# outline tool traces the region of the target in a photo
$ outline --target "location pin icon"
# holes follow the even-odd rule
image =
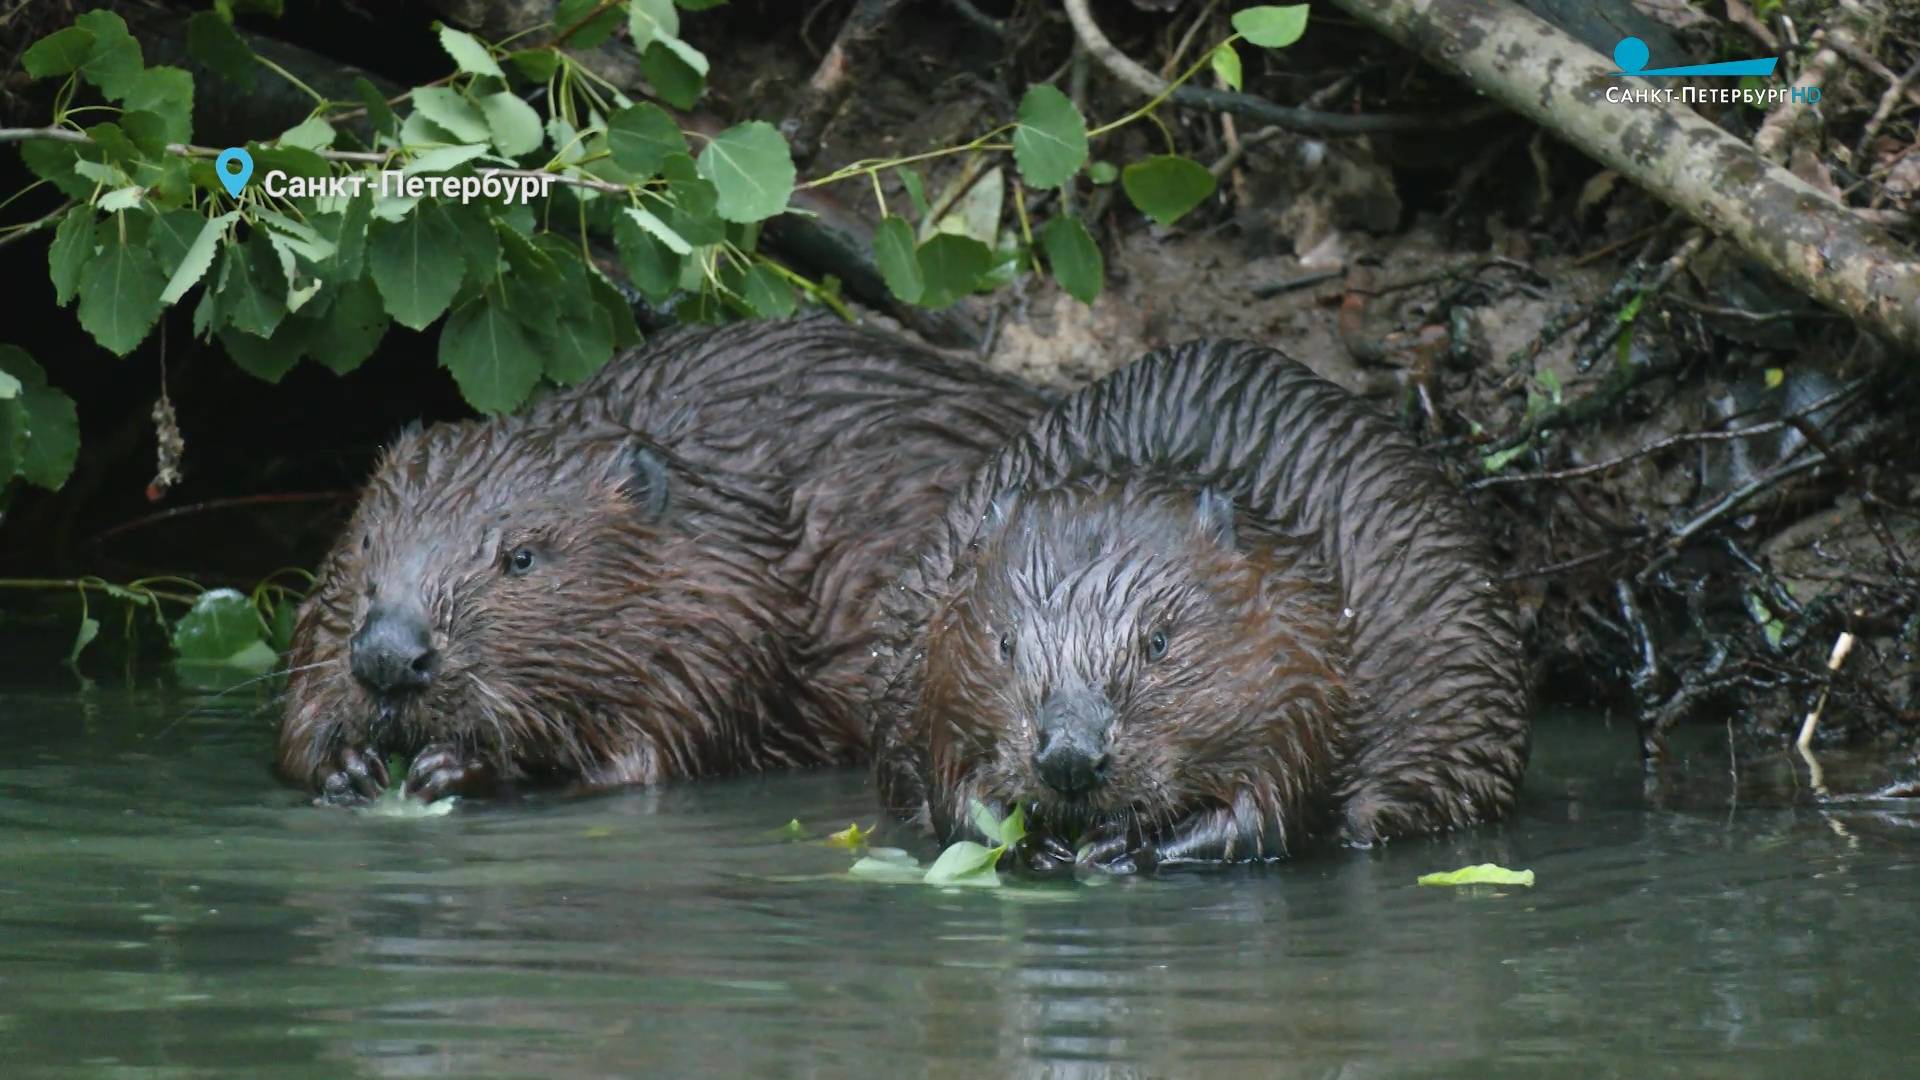
[[[230,195],[237,199],[253,173],[254,165],[250,155],[244,148],[232,147],[220,152],[216,159],[216,172],[220,181]],[[238,167],[230,170],[230,165]]]

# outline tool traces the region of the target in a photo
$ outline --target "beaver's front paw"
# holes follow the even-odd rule
[[[1074,851],[1056,837],[1050,835],[1030,833],[1019,841],[1014,850],[1017,864],[1031,872],[1045,874],[1071,867],[1075,860]]]
[[[316,774],[316,786],[320,793],[317,801],[331,805],[350,805],[370,801],[378,797],[390,782],[386,764],[378,755],[358,748],[344,747],[334,755],[330,763],[321,767]]]
[[[403,790],[406,795],[430,803],[451,796],[477,797],[490,793],[496,785],[498,778],[495,772],[486,762],[469,756],[456,747],[444,744],[434,744],[423,749],[412,761]]]
[[[1153,843],[1128,822],[1111,822],[1097,827],[1087,834],[1077,855],[1076,865],[1116,875],[1152,872],[1158,863],[1158,853]]]

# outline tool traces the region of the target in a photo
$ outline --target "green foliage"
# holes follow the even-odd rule
[[[1535,877],[1532,870],[1516,871],[1493,864],[1489,863],[1465,867],[1454,871],[1424,874],[1418,877],[1417,883],[1422,886],[1501,885],[1534,886]]]
[[[185,616],[174,625],[170,638],[177,660],[184,663],[222,665],[264,672],[273,666],[277,656],[266,640],[268,629],[253,601],[240,592],[230,589],[213,589],[202,593]]]
[[[760,223],[787,211],[800,188],[898,178],[914,221],[882,208],[873,251],[884,283],[899,300],[937,309],[1045,267],[1069,294],[1091,304],[1105,276],[1100,250],[1082,222],[1061,209],[1032,221],[1032,193],[1120,180],[1135,207],[1164,225],[1180,219],[1214,190],[1207,170],[1171,152],[1124,166],[1089,159],[1093,141],[1153,114],[1164,97],[1096,127],[1054,86],[1029,87],[1010,122],[969,143],[896,160],[864,161],[802,183],[786,141],[772,124],[752,119],[711,137],[687,134],[672,109],[691,109],[703,94],[710,61],[681,36],[688,16],[723,0],[560,0],[548,44],[519,49],[436,23],[448,75],[390,102],[362,78],[354,101],[325,100],[278,137],[246,143],[255,173],[236,198],[219,183],[207,150],[192,147],[193,76],[181,68],[151,65],[119,14],[91,9],[29,47],[20,62],[28,77],[57,82],[50,125],[70,135],[18,143],[26,168],[76,203],[51,229],[47,265],[54,296],[107,351],[127,357],[142,345],[167,309],[190,303],[192,334],[220,344],[239,368],[273,382],[309,358],[342,375],[368,359],[391,324],[438,332],[438,356],[473,407],[490,413],[516,408],[542,381],[575,384],[640,339],[630,306],[586,255],[594,238],[611,237],[623,271],[640,294],[691,321],[791,314],[803,299],[839,306],[835,284],[816,284],[756,252]],[[0,480],[58,484],[72,465],[72,407],[31,368],[31,379],[0,368]],[[281,0],[219,0],[186,22],[186,52],[220,80],[244,88],[278,68],[254,54],[232,24],[236,12],[278,13]],[[1305,8],[1257,7],[1235,14],[1236,35],[1207,52],[1176,83],[1208,69],[1235,88],[1242,78],[1235,40],[1276,48],[1300,36]],[[656,100],[634,102],[583,68],[574,55],[624,31]],[[938,199],[930,200],[917,161],[959,153],[979,156]]]
[[[975,828],[992,843],[985,844],[972,840],[961,840],[947,846],[928,869],[921,870],[910,854],[899,849],[873,848],[850,868],[850,875],[858,879],[888,883],[909,884],[921,883],[944,887],[959,886],[996,887],[1002,884],[995,868],[1001,858],[1026,836],[1023,811],[1017,807],[1003,820],[976,799],[970,803],[970,812]]]

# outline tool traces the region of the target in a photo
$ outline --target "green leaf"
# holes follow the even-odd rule
[[[495,77],[504,81],[506,76],[485,45],[471,35],[443,24],[435,24],[442,47],[452,57],[459,71],[474,75]]]
[[[977,798],[969,798],[968,803],[968,812],[970,821],[982,836],[997,844],[1000,836],[1000,818],[997,812]]]
[[[617,349],[627,348],[640,342],[641,336],[631,305],[619,289],[615,287],[598,266],[589,264],[587,268],[589,291],[594,301],[608,314],[614,335],[614,344]]]
[[[0,370],[0,401],[13,401],[19,397],[23,388],[21,381],[17,377]],[[9,348],[0,345],[0,349]]]
[[[1024,818],[1024,808],[1016,806],[1000,824],[999,842],[1002,847],[1011,849],[1028,836]]]
[[[453,204],[441,208],[457,235],[467,270],[453,302],[454,307],[478,295],[500,273],[502,236],[510,236],[522,240],[510,229],[498,229],[493,218],[478,204],[459,205]]]
[[[660,99],[679,109],[692,109],[696,104],[704,88],[704,75],[664,43],[656,41],[641,54],[641,72]]]
[[[919,884],[924,881],[925,873],[909,853],[897,848],[871,848],[865,856],[855,862],[848,873],[852,878],[883,883],[902,884]]]
[[[671,0],[627,0],[629,32],[635,49],[642,52],[656,40],[677,38],[679,34],[679,18]]]
[[[674,231],[695,246],[723,242],[726,237],[726,224],[717,214],[718,195],[714,184],[700,176],[698,168],[693,159],[683,154],[672,154],[663,162],[662,173],[667,179],[671,203],[665,219]]]
[[[219,243],[226,230],[238,217],[238,212],[230,212],[205,221],[198,233],[179,261],[161,295],[161,304],[170,306],[178,301],[189,289],[203,278],[211,265]]]
[[[398,119],[381,91],[363,76],[356,76],[352,84],[359,99],[367,110],[368,120],[376,135],[394,135],[399,129]]]
[[[524,324],[531,318],[539,321],[530,325],[545,357],[544,369],[547,376],[560,385],[569,386],[580,383],[599,371],[612,357],[614,347],[612,319],[599,306],[590,306],[558,318],[522,312]]]
[[[724,220],[741,223],[757,222],[785,211],[793,189],[796,173],[788,143],[769,122],[753,121],[728,129],[709,143],[696,160],[701,175],[712,182],[717,192],[717,212]]]
[[[491,132],[493,145],[504,155],[516,157],[539,148],[543,140],[542,122],[538,113],[531,105],[512,93],[500,92],[480,98],[479,105]]]
[[[1063,216],[1052,219],[1043,230],[1041,238],[1047,260],[1055,278],[1068,293],[1084,303],[1091,304],[1100,292],[1104,281],[1104,265],[1102,253],[1078,218]]]
[[[258,664],[260,649],[266,649],[269,667],[273,661],[272,650],[264,641],[265,627],[251,601],[236,590],[223,588],[203,592],[189,611],[173,628],[171,636],[176,659],[187,662],[252,667]]]
[[[615,112],[607,121],[609,150],[615,163],[639,177],[647,177],[658,173],[668,154],[685,154],[690,151],[684,134],[672,118],[662,109],[649,103],[641,103]]]
[[[116,100],[123,99],[144,69],[144,59],[139,43],[128,31],[124,20],[117,14],[104,10],[93,10],[75,17],[74,26],[92,34],[93,46],[79,69],[81,76],[100,89],[106,97]]]
[[[915,249],[913,230],[904,219],[891,215],[884,218],[875,231],[874,244],[876,264],[891,293],[900,300],[909,303],[918,303],[925,291],[925,283]]]
[[[228,20],[211,11],[201,11],[192,16],[187,23],[187,52],[193,60],[243,89],[251,89],[257,65],[253,53]]]
[[[167,139],[167,123],[154,113],[145,111],[126,111],[120,116],[119,125],[140,153],[151,158],[157,158],[166,153]]]
[[[748,269],[739,290],[743,299],[756,315],[765,318],[784,318],[793,314],[797,306],[793,288],[787,281],[762,264],[756,263]]]
[[[1417,883],[1423,886],[1451,886],[1485,884],[1490,885],[1514,885],[1530,887],[1534,885],[1535,877],[1532,870],[1516,871],[1493,864],[1489,863],[1465,867],[1451,872],[1432,873],[1419,876]]]
[[[312,324],[297,320],[291,320],[284,323],[272,338],[258,337],[231,327],[221,330],[218,336],[230,359],[243,371],[270,384],[276,384],[298,364],[312,331]]]
[[[993,259],[992,251],[977,240],[953,234],[943,233],[930,239],[918,249],[917,259],[925,285],[919,303],[925,308],[937,310],[948,306],[975,289],[981,276],[991,267]]]
[[[1507,449],[1486,454],[1483,458],[1483,468],[1489,473],[1497,473],[1514,459],[1530,449],[1529,443],[1524,443]]]
[[[29,423],[21,402],[16,399],[0,399],[0,508],[5,505],[12,479],[19,473],[29,438]]]
[[[918,173],[905,167],[896,167],[895,172],[901,182],[917,218],[924,218],[930,208],[926,195],[923,181]]]
[[[487,153],[488,147],[482,143],[473,143],[437,147],[415,153],[402,171],[408,175],[423,173],[445,173]]]
[[[263,230],[255,230],[245,244],[224,245],[220,303],[230,325],[259,338],[271,337],[288,314],[284,299],[286,284],[279,268],[279,256],[273,250]]]
[[[1042,84],[1029,87],[1018,106],[1015,131],[1012,139],[1015,162],[1026,184],[1043,189],[1057,188],[1069,181],[1088,158],[1088,137],[1084,118],[1070,99],[1055,87]]]
[[[997,887],[1000,882],[994,866],[1005,849],[998,847],[990,847],[971,841],[959,841],[946,848],[925,873],[923,880],[927,885],[942,886],[972,886]]]
[[[456,141],[463,143],[485,143],[490,139],[491,131],[484,116],[459,92],[446,87],[422,87],[414,90],[410,99],[416,112],[452,135]]]
[[[95,225],[92,209],[84,204],[72,208],[62,217],[49,250],[50,276],[56,292],[56,303],[63,307],[70,303],[77,289],[83,272],[94,255]]]
[[[455,311],[442,331],[439,346],[439,363],[451,371],[467,402],[482,413],[504,413],[520,405],[538,382],[543,368],[542,358],[520,324],[505,309],[496,291],[490,289],[487,295],[469,302]]]
[[[1001,168],[996,166],[978,177],[937,224],[937,230],[971,237],[992,248],[999,234],[999,227],[1005,201],[1006,183]]]
[[[22,65],[31,78],[36,79],[71,73],[87,59],[94,46],[94,35],[76,24],[55,32],[34,43],[22,56]]]
[[[387,331],[390,321],[374,283],[369,278],[360,278],[341,287],[330,308],[322,318],[307,346],[307,354],[337,375],[345,375],[359,367],[373,352]]]
[[[368,250],[368,265],[389,314],[404,326],[423,330],[446,310],[466,273],[467,262],[459,248],[459,237],[444,215],[424,207],[395,224],[375,223],[371,229]]]
[[[153,216],[145,241],[145,246],[163,274],[171,275],[178,267],[197,237],[207,219],[199,212],[189,209],[176,209]]]
[[[83,270],[78,287],[80,324],[103,346],[117,355],[125,356],[143,340],[161,312],[160,295],[165,285],[165,277],[147,250],[125,239],[112,227],[100,230],[105,234],[103,249]]]
[[[276,141],[281,147],[292,147],[310,150],[319,150],[331,147],[337,135],[335,128],[320,116],[311,116],[298,125],[281,134]]]
[[[653,214],[643,208],[630,206],[624,209],[625,216],[640,228],[666,246],[668,250],[677,255],[689,255],[693,248],[687,241]]]
[[[675,0],[681,9],[689,11],[703,11],[726,4],[728,0]]]
[[[91,200],[95,189],[94,183],[82,178],[80,167],[90,165],[99,168],[106,168],[84,158],[83,152],[98,156],[101,152],[96,148],[43,140],[28,140],[17,144],[23,161],[36,176],[47,181],[69,198],[84,201]]]
[[[334,238],[336,250],[333,261],[333,271],[337,280],[351,281],[361,278],[364,265],[372,203],[372,192],[364,188],[349,200],[341,217],[338,232]]]
[[[587,49],[608,40],[619,28],[620,6],[616,3],[576,31],[563,42],[569,49]],[[553,23],[557,35],[572,29],[584,18],[598,7],[600,0],[560,0],[555,9]]]
[[[1296,42],[1304,34],[1308,17],[1308,4],[1284,6],[1260,6],[1239,10],[1232,15],[1231,22],[1236,32],[1253,44],[1269,48],[1283,48]]]
[[[558,69],[559,57],[554,49],[545,47],[515,51],[507,57],[528,80],[538,83],[544,83],[551,79]]]
[[[1162,226],[1171,225],[1211,195],[1215,189],[1215,180],[1206,168],[1191,160],[1175,155],[1157,155],[1129,165],[1121,172],[1122,187],[1134,205]]]
[[[103,212],[112,213],[132,209],[140,205],[145,190],[136,186],[130,186],[113,191],[101,197],[95,207]]]
[[[155,67],[143,71],[133,78],[124,99],[124,107],[131,112],[137,110],[151,113],[160,119],[168,141],[184,143],[192,141],[193,83],[189,73],[177,67]]]
[[[651,302],[660,303],[674,292],[678,281],[681,259],[628,214],[615,221],[614,238],[623,266],[636,289]]]
[[[89,616],[82,616],[75,638],[67,659],[68,664],[75,664],[86,647],[97,637],[100,627],[99,621]]]
[[[0,457],[12,457],[11,466],[0,460],[0,488],[17,471],[24,479],[48,490],[58,490],[70,475],[79,448],[79,430],[74,402],[63,393],[48,386],[43,369],[23,350],[12,345],[0,345],[0,377],[15,383],[16,392],[0,404],[18,426],[11,450],[0,450]]]
[[[1210,54],[1210,63],[1213,70],[1224,85],[1235,91],[1241,91],[1243,74],[1241,59],[1230,43],[1223,43]]]

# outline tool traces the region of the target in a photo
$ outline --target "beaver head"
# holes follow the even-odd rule
[[[288,776],[335,795],[368,794],[380,786],[379,758],[435,748],[456,773],[440,786],[461,787],[461,770],[498,779],[648,780],[839,757],[793,720],[800,699],[784,681],[799,593],[772,568],[791,543],[778,500],[754,491],[751,480],[697,474],[624,429],[575,417],[568,423],[539,425],[515,419],[438,426],[405,434],[389,449],[322,572],[297,624],[279,762]],[[375,783],[340,775],[374,756]]]
[[[945,838],[968,821],[967,802],[976,797],[1001,810],[1025,807],[1030,829],[1072,843],[1104,828],[1151,832],[1207,810],[1256,815],[1295,830],[1306,827],[1330,785],[1345,708],[1337,593],[1301,542],[1274,531],[1237,527],[1226,497],[1148,480],[1083,482],[997,499],[969,556],[971,571],[930,625],[919,721],[930,734],[933,824]]]

